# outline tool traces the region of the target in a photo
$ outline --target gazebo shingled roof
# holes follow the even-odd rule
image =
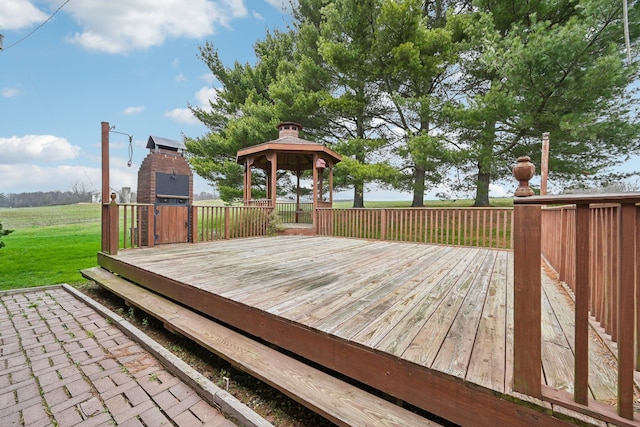
[[[253,166],[263,169],[268,169],[270,162],[266,159],[266,154],[270,152],[278,152],[277,169],[281,170],[298,171],[311,170],[313,166],[313,154],[315,153],[325,160],[331,160],[332,165],[342,160],[342,158],[339,154],[324,145],[324,144],[303,139],[299,137],[299,131],[303,128],[300,124],[289,122],[283,122],[278,125],[280,133],[277,139],[242,149],[237,152],[237,162],[243,164],[248,157],[254,157]],[[259,154],[263,153],[265,157]]]

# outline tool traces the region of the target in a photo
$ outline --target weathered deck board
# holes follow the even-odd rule
[[[506,309],[507,299],[507,263],[511,260],[510,252],[496,252],[496,258],[486,294],[475,341],[467,372],[466,379],[472,379],[478,384],[500,392],[504,392],[506,353],[506,337],[505,333],[507,321],[507,313]]]
[[[316,236],[283,236],[275,238],[241,239],[198,244],[183,244],[120,252],[117,259],[198,289],[279,317],[294,324],[418,364],[501,393],[510,393],[512,389],[513,345],[513,254],[507,251],[335,238]],[[549,384],[558,385],[570,383],[572,360],[572,313],[571,302],[550,279],[545,279],[544,294],[544,375]],[[614,394],[615,367],[602,353],[591,357],[594,366],[591,378],[595,398],[607,402]],[[557,351],[548,351],[553,346],[563,348],[561,361]]]
[[[431,367],[442,346],[442,343],[463,303],[468,291],[472,284],[476,280],[487,251],[478,249],[464,255],[454,270],[447,275],[448,292],[440,300],[436,309],[421,328],[401,356],[406,359],[422,365]]]
[[[479,324],[492,272],[494,269],[497,253],[492,251],[487,253],[467,293],[463,302],[431,367],[436,370],[462,378],[466,377],[470,359],[476,339]],[[485,345],[481,341],[478,346]]]
[[[374,304],[365,312],[357,314],[357,319],[352,319],[353,323],[358,325],[359,332],[353,336],[353,340],[375,348],[384,337],[388,335],[404,316],[413,309],[417,308],[432,288],[432,284],[424,279],[424,273],[422,267],[415,271],[403,283],[398,285],[394,291]],[[451,261],[450,257],[445,255],[452,253],[445,251],[439,251],[435,254],[430,256],[431,269],[437,269],[444,270]]]

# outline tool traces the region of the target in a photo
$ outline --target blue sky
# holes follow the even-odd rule
[[[125,185],[136,189],[137,171],[148,151],[144,148],[150,134],[181,141],[183,135],[195,137],[206,134],[206,128],[191,115],[186,105],[204,106],[215,93],[216,83],[204,62],[198,58],[198,47],[209,41],[217,47],[224,64],[255,62],[253,43],[264,38],[266,30],[285,29],[290,19],[283,7],[289,4],[289,0],[161,0],[119,0],[99,1],[73,0],[4,0],[0,12],[0,34],[4,35],[4,50],[0,52],[0,194],[36,191],[69,190],[75,185],[81,185],[88,190],[101,190],[100,155],[101,121],[107,121],[118,131],[133,135],[133,165],[128,169],[128,136],[114,133],[110,134],[111,186],[117,189]],[[212,191],[203,179],[195,178],[194,192]],[[25,39],[20,41],[46,20],[63,4],[51,20]]]

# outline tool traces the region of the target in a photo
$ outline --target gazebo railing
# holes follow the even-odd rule
[[[299,203],[293,202],[278,202],[276,205],[276,212],[281,223],[295,223],[312,224],[313,202],[303,202]]]
[[[272,207],[225,206],[192,206],[192,231],[191,242],[201,242],[235,238],[263,236],[269,233],[269,228],[271,221]]]
[[[272,203],[271,204],[271,199],[251,199],[253,200],[248,200],[244,201],[244,206],[249,207],[271,207]]]

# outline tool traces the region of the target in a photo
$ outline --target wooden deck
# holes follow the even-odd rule
[[[411,404],[462,425],[564,425],[564,421],[578,415],[553,405],[530,399],[512,392],[513,344],[513,252],[488,249],[372,241],[314,236],[280,236],[267,238],[241,239],[195,244],[178,244],[123,251],[114,256],[99,253],[99,264],[109,270],[225,323]],[[543,274],[543,378],[548,385],[571,392],[573,385],[573,310],[571,297],[560,284]],[[590,345],[590,390],[592,399],[608,404],[616,395],[616,361],[593,330]]]

